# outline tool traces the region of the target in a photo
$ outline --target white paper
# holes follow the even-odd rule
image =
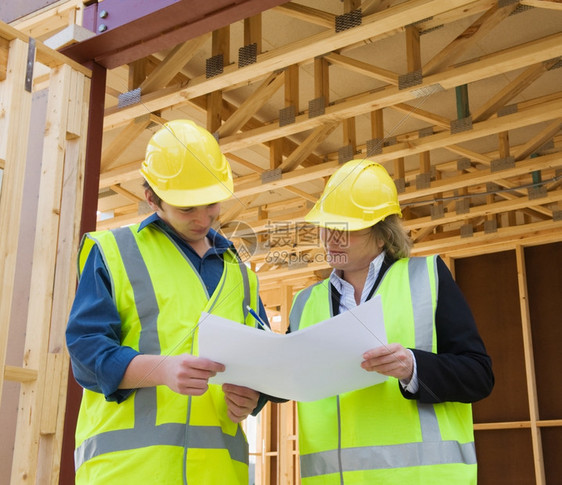
[[[387,343],[380,295],[353,309],[323,322],[287,335],[278,334],[235,323],[227,319],[206,313],[202,314],[199,327],[199,355],[224,364],[227,369],[210,380],[214,384],[230,383],[248,387],[272,396],[300,401],[312,401],[377,384],[388,378],[375,372],[368,372],[360,367],[363,352]]]

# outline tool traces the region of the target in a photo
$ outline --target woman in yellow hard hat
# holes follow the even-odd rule
[[[327,485],[380,483],[385,484],[476,484],[476,459],[470,403],[486,397],[492,390],[494,380],[490,360],[476,327],[471,311],[443,261],[435,256],[416,258],[409,257],[411,242],[400,221],[401,214],[395,185],[383,166],[368,160],[353,160],[343,165],[329,180],[321,197],[306,217],[308,222],[318,225],[329,263],[334,268],[329,278],[298,293],[294,299],[290,317],[290,331],[294,332],[351,309],[376,295],[381,297],[388,343],[382,346],[374,340],[372,349],[364,353],[361,367],[367,372],[375,371],[390,377],[381,384],[316,401],[298,403],[299,441],[302,483]]]
[[[148,144],[141,172],[145,180],[145,198],[154,213],[139,224],[114,230],[85,234],[79,254],[80,279],[67,330],[67,343],[76,380],[85,388],[76,430],[76,484],[149,483],[153,485],[217,483],[248,484],[248,445],[239,423],[251,413],[257,413],[268,398],[251,389],[227,384],[221,386],[208,383],[209,378],[224,370],[224,365],[198,356],[197,326],[202,312],[213,313],[244,324],[256,326],[247,308],[251,308],[267,322],[267,317],[258,294],[257,278],[238,257],[232,243],[211,228],[219,214],[221,201],[231,197],[233,188],[231,170],[214,137],[206,130],[187,120],[176,120],[167,123],[155,133]]]

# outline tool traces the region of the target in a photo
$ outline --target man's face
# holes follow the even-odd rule
[[[163,201],[157,206],[149,195],[147,195],[147,200],[152,209],[188,243],[193,244],[202,241],[207,235],[211,227],[220,213],[220,203],[216,203],[202,206],[188,207],[178,207],[170,205]]]

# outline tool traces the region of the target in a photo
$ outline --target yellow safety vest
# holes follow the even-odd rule
[[[418,484],[455,485],[475,484],[477,476],[471,405],[454,402],[431,404],[405,399],[400,392],[398,379],[390,378],[385,382],[371,387],[312,402],[298,403],[299,447],[301,458],[301,473],[303,485],[381,484],[388,485]],[[388,342],[398,342],[407,347],[436,353],[435,313],[437,302],[437,273],[435,257],[402,259],[394,263],[384,276],[375,294],[381,295]],[[296,294],[291,313],[291,330],[296,331],[332,317],[329,280],[325,280]],[[373,342],[373,347],[379,346],[378,342]]]
[[[77,484],[121,484],[182,485],[185,477],[188,485],[215,484],[248,484],[248,445],[241,427],[229,419],[221,386],[211,384],[203,396],[183,396],[164,386],[137,389],[122,403],[107,402],[102,394],[84,390],[77,426],[75,458]],[[87,234],[83,240],[79,256],[79,265],[82,269],[93,244],[98,246],[109,272],[116,306],[121,317],[121,343],[145,354],[172,355],[187,353],[198,355],[197,323],[203,311],[254,326],[254,321],[247,315],[246,304],[258,310],[258,285],[256,276],[230,251],[224,252],[224,271],[214,294],[209,297],[198,273],[168,235],[156,226],[150,225],[137,232],[138,226]]]

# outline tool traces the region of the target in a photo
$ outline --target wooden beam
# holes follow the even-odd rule
[[[129,122],[127,126],[121,130],[108,147],[103,151],[101,159],[101,170],[104,171],[110,169],[116,165],[118,157],[127,150],[130,145],[140,136],[152,121],[150,112],[145,114]]]
[[[290,172],[300,165],[313,151],[321,143],[335,130],[339,123],[330,123],[332,124],[322,125],[316,128],[297,148],[290,156],[286,158],[284,162],[279,166],[282,170],[282,172]]]
[[[518,150],[514,156],[516,161],[525,159],[547,142],[551,140],[560,130],[562,126],[562,119],[555,120],[528,141],[521,147]]]
[[[34,369],[17,367],[9,365],[6,365],[4,369],[4,379],[9,381],[22,382],[31,382],[37,379],[38,372]]]
[[[562,0],[520,0],[520,4],[532,7],[548,9],[562,11]]]
[[[341,66],[353,72],[356,72],[363,75],[371,77],[392,85],[398,85],[398,81],[399,75],[396,73],[373,65],[359,60],[355,59],[333,52],[325,55],[324,57],[330,64]]]
[[[335,25],[335,15],[322,10],[290,2],[275,7],[272,9],[284,14],[288,15],[294,18],[330,29],[333,29]]]
[[[249,96],[245,100],[239,107],[217,130],[219,137],[223,137],[231,135],[237,132],[263,106],[283,84],[285,79],[284,72],[279,71],[271,73],[263,83]]]
[[[501,8],[496,5],[487,11],[427,63],[423,68],[423,75],[429,75],[440,71],[451,65],[454,61],[460,57],[470,48],[483,38],[494,28],[514,11],[518,4],[514,3]]]
[[[474,112],[472,116],[473,122],[481,121],[488,118],[494,114],[510,100],[512,99],[525,89],[555,64],[557,60],[549,60],[529,67],[522,73],[488,100],[487,102]]]
[[[208,33],[178,45],[171,50],[164,59],[140,85],[141,93],[146,94],[165,87],[181,70],[185,65],[202,47],[207,41],[212,34]]]
[[[281,127],[276,123],[223,139],[220,145],[227,151],[235,150],[253,144],[262,143],[271,139],[286,136],[318,126],[328,119],[342,119],[369,112],[374,108],[380,108],[415,99],[426,89],[430,90],[432,86],[440,86],[445,89],[449,89],[464,84],[480,80],[529,65],[537,63],[537,58],[550,59],[562,54],[562,32],[542,39],[496,53],[431,76],[425,77],[420,85],[400,90],[394,86],[389,86],[375,92],[357,96],[326,107],[325,114],[310,118],[305,114],[296,117],[295,123]]]
[[[450,0],[445,4],[440,0],[410,0],[364,18],[361,25],[339,33],[336,37],[331,29],[259,55],[256,63],[239,69],[234,65],[226,66],[222,75],[209,79],[202,75],[192,79],[188,85],[167,89],[141,97],[141,103],[121,108],[115,107],[106,109],[105,128],[122,124],[146,111],[158,111],[172,105],[178,105],[196,97],[237,84],[245,83],[264,74],[333,51],[355,42],[387,32],[438,13],[470,4],[472,0]]]
[[[519,210],[530,207],[558,202],[562,200],[562,191],[550,191],[547,197],[539,199],[530,199],[526,196],[498,202],[484,204],[470,207],[469,211],[465,214],[459,214],[455,212],[446,212],[441,218],[435,219],[430,216],[420,217],[403,221],[404,228],[413,229],[420,229],[459,222],[466,219],[498,214],[503,212]]]

